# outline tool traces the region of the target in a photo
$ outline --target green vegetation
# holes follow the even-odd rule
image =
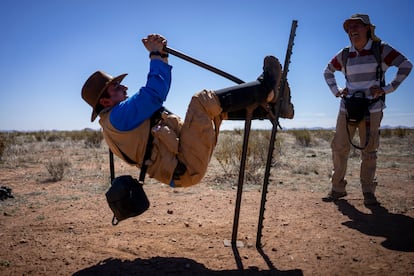
[[[51,177],[51,181],[57,182],[63,179],[65,172],[69,168],[71,164],[68,160],[61,157],[59,157],[48,161],[45,165],[45,166]]]
[[[87,149],[91,158],[90,169],[100,174],[102,167],[106,167],[107,161],[106,156],[107,150],[103,149],[103,137],[101,131],[85,130],[78,131],[48,131],[26,132],[0,132],[0,162],[3,166],[12,168],[27,167],[32,163],[43,163],[49,176],[48,181],[60,181],[70,172],[78,153],[82,147]],[[286,160],[290,156],[283,156],[284,151],[293,144],[286,145],[287,140],[296,142],[297,151],[303,151],[303,154],[315,157],[317,153],[311,152],[314,145],[322,144],[329,153],[329,144],[334,134],[334,130],[323,130],[296,129],[292,130],[280,130],[276,138],[275,151],[273,155],[272,166],[290,167],[293,174],[310,175],[321,172],[321,168],[315,168],[315,164],[302,164],[294,165],[292,160]],[[221,131],[214,155],[222,170],[222,174],[217,176],[218,179],[227,179],[232,178],[236,179],[239,172],[244,132],[241,128],[231,131]],[[247,154],[245,174],[245,181],[249,183],[261,183],[260,179],[263,175],[267,159],[270,136],[271,130],[252,130],[250,134]],[[385,139],[404,138],[414,133],[414,129],[400,128],[381,130],[381,137]],[[50,151],[47,159],[41,159],[39,152]],[[360,155],[356,151],[355,156]],[[328,163],[330,157],[327,157]]]
[[[47,131],[25,132],[0,132],[0,161],[7,167],[26,167],[31,163],[43,163],[50,177],[47,181],[60,181],[69,170],[71,165],[70,157],[65,157],[65,151],[69,155],[73,153],[67,148],[74,144],[81,145],[88,149],[100,149],[103,139],[102,131],[97,131],[85,129],[80,131]],[[50,151],[47,160],[39,160],[39,152],[46,151]]]
[[[242,156],[242,149],[244,136],[244,132],[240,130],[236,130],[234,131],[224,131],[220,134],[218,143],[214,152],[214,156],[222,167],[225,177],[232,177],[239,174],[240,161]],[[250,133],[246,158],[245,177],[247,182],[257,182],[257,177],[262,175],[265,167],[270,138],[270,131],[264,130],[252,130]]]
[[[386,137],[389,138],[394,136],[396,137],[403,138],[410,134],[413,130],[412,129],[402,128],[398,127],[400,128],[393,128],[381,129],[380,132],[381,137],[386,138]]]
[[[305,147],[309,147],[311,143],[312,140],[310,131],[306,129],[301,129],[297,130],[293,130],[289,132],[292,133],[296,139],[297,142],[301,145]]]

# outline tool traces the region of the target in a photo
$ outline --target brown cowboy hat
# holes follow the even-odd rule
[[[365,24],[370,26],[371,35],[371,39],[375,41],[379,41],[380,40],[375,34],[375,30],[376,26],[375,25],[371,23],[369,16],[370,15],[357,13],[358,14],[353,14],[350,18],[346,19],[343,24],[343,29],[344,27],[345,32],[348,32],[348,25],[351,21],[358,20]]]
[[[101,71],[97,71],[91,75],[87,80],[84,85],[82,89],[82,97],[93,109],[91,117],[91,123],[95,120],[98,114],[98,112],[96,109],[99,100],[102,95],[109,85],[114,82],[121,82],[127,74],[123,74],[116,77],[111,77],[113,76]]]

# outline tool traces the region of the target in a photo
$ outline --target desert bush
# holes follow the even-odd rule
[[[220,134],[218,142],[214,152],[214,155],[224,171],[224,175],[231,175],[237,173],[236,168],[237,170],[237,165],[240,161],[241,150],[242,140],[242,136],[238,135],[235,133],[228,132],[224,132]]]
[[[335,131],[326,129],[319,129],[321,130],[316,130],[312,131],[313,137],[317,137],[329,142],[332,141],[333,137],[334,137]]]
[[[85,132],[85,146],[88,148],[99,148],[103,139],[103,135],[101,131],[88,131],[90,132]]]
[[[54,159],[50,160],[45,164],[46,168],[50,175],[52,181],[59,181],[63,179],[64,174],[67,169],[71,165],[70,162],[62,157],[58,158],[60,159]]]
[[[235,130],[236,131],[224,132],[220,134],[218,143],[215,149],[214,155],[224,171],[226,177],[238,175],[240,166],[244,134],[243,131]],[[246,155],[245,176],[246,182],[253,184],[257,182],[257,177],[262,176],[266,163],[270,137],[270,131],[264,130],[252,130],[250,133],[248,146]]]
[[[380,129],[380,133],[381,137],[386,138],[390,138],[394,136],[401,138],[404,138],[408,136],[412,131],[412,129],[397,127],[399,128],[388,128]]]
[[[33,132],[32,135],[36,141],[40,142],[41,141],[45,141],[52,142],[56,141],[61,140],[61,137],[59,132],[51,131],[35,131],[37,132]],[[26,136],[28,136],[27,134]]]
[[[380,136],[384,138],[388,138],[392,137],[392,129],[387,128],[385,129],[380,129]]]
[[[2,135],[0,135],[0,160],[2,160],[2,157],[7,145],[5,137]]]
[[[396,128],[395,130],[394,128],[395,136],[396,136],[400,138],[402,138],[406,137],[409,133],[408,129],[404,128]]]
[[[309,147],[311,142],[311,134],[309,130],[305,129],[300,129],[298,130],[294,130],[290,131],[294,136],[295,137],[297,142],[302,146],[307,147]]]

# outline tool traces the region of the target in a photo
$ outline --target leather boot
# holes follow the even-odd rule
[[[283,99],[280,106],[279,117],[287,119],[293,119],[294,115],[294,107],[291,101],[291,97],[289,84],[290,83],[286,82],[284,91],[283,95]],[[245,120],[247,115],[246,109],[242,109],[234,111],[228,113],[227,118],[229,120]],[[261,105],[254,110],[252,115],[252,119],[258,119],[262,120],[268,118],[268,112]],[[267,107],[275,113],[275,105],[278,103],[271,101],[273,102],[267,103]]]
[[[223,112],[228,112],[228,119],[235,119],[231,117],[233,111],[236,118],[239,117],[242,112],[249,106],[270,103],[277,100],[278,95],[276,95],[280,82],[282,68],[279,62],[274,56],[267,56],[264,60],[263,73],[256,81],[250,82],[215,91],[215,92],[219,99]]]

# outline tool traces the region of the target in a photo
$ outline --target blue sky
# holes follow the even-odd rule
[[[145,82],[149,64],[148,55],[140,39],[151,33],[159,33],[167,37],[169,46],[223,70],[247,82],[255,79],[261,72],[263,57],[269,54],[277,56],[283,65],[292,21],[298,19],[298,24],[288,78],[292,91],[292,99],[296,112],[294,120],[280,120],[283,128],[334,127],[338,110],[339,101],[330,93],[323,77],[323,71],[328,61],[343,47],[350,43],[342,27],[343,21],[355,12],[368,13],[377,27],[376,34],[407,56],[410,60],[414,59],[414,33],[413,0],[383,1],[292,0],[288,1],[270,0],[211,0],[207,1],[185,0],[134,1],[130,0],[107,1],[103,0],[53,0],[2,0],[0,15],[1,33],[0,54],[1,97],[0,106],[0,130],[78,130],[86,128],[100,129],[98,122],[90,123],[91,108],[80,98],[81,88],[85,80],[96,70],[103,70],[113,75],[129,73],[124,82],[129,88],[129,94],[135,93]],[[227,79],[172,56],[169,63],[173,66],[173,81],[165,106],[184,118],[191,95],[203,89],[219,89],[235,84]],[[396,92],[387,97],[387,106],[382,125],[414,127],[414,77],[412,73]],[[257,128],[271,128],[270,121],[254,121],[252,127]],[[243,122],[226,122],[222,127],[230,129],[243,127]],[[392,79],[396,70],[389,70],[387,81]],[[343,84],[343,76],[337,75],[338,83]]]

